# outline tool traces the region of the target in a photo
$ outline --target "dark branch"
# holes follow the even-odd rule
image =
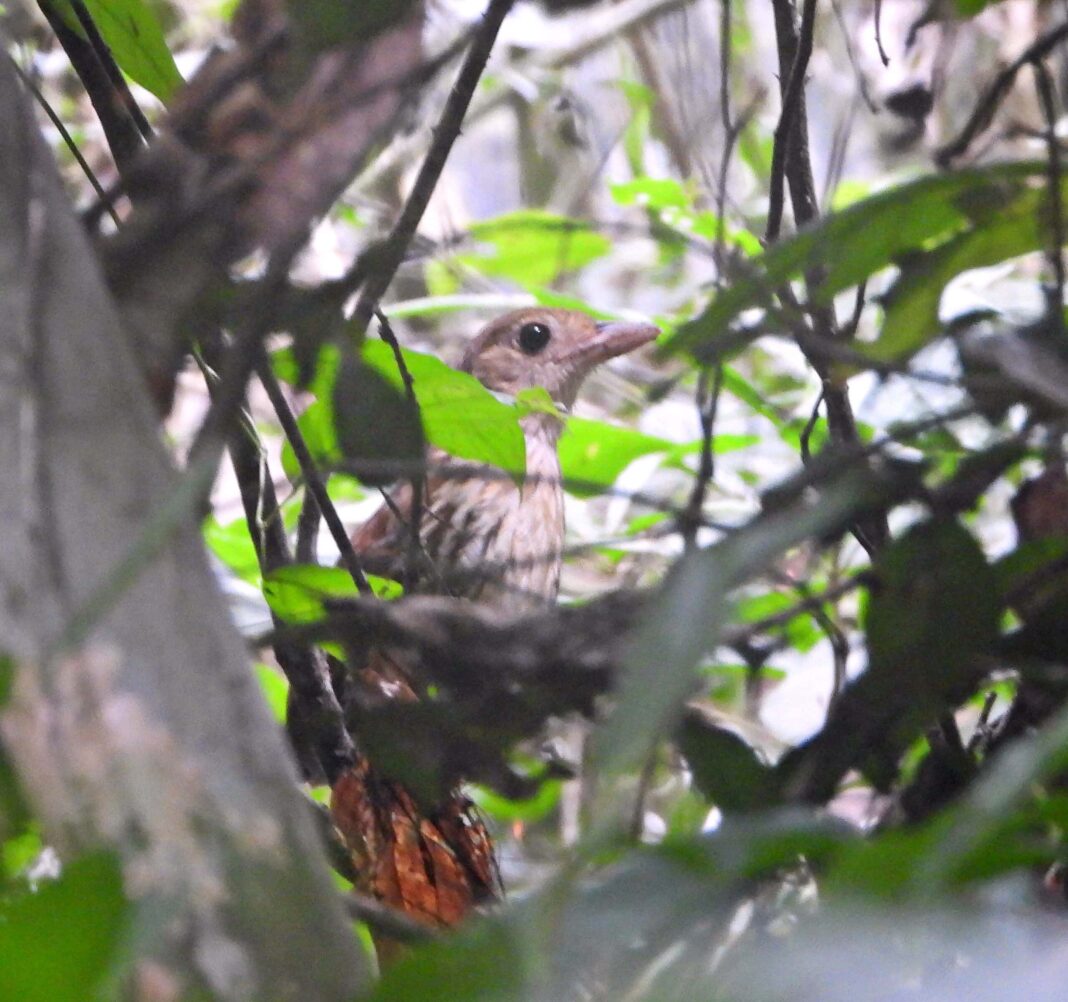
[[[996,76],[993,82],[981,97],[965,126],[955,139],[944,145],[936,154],[935,160],[944,169],[966,152],[974,140],[988,128],[998,108],[1009,92],[1019,71],[1029,64],[1035,63],[1043,59],[1058,45],[1068,37],[1068,21],[1039,37]]]
[[[1057,323],[1058,328],[1063,328],[1063,315],[1065,284],[1064,246],[1065,238],[1063,213],[1061,148],[1056,133],[1057,118],[1053,83],[1046,67],[1040,59],[1034,63],[1037,89],[1046,124],[1047,163],[1048,185],[1049,190],[1051,239],[1047,254],[1053,276],[1054,286],[1049,292],[1050,315]]]
[[[305,776],[314,779],[323,776],[332,781],[354,761],[355,753],[351,739],[345,729],[342,711],[332,688],[325,656],[316,648],[281,637],[273,649],[277,661],[290,685],[290,710],[287,728],[297,758]],[[262,573],[266,575],[293,562],[274,488],[260,442],[251,421],[242,421],[230,438],[229,449],[240,491],[247,523]],[[210,366],[221,354],[217,347],[207,347],[204,356]],[[212,373],[207,371],[209,388],[215,384]],[[272,616],[276,629],[283,624]]]
[[[70,27],[49,0],[42,0],[39,5],[64,50],[87,93],[100,121],[119,172],[124,175],[145,146],[144,138],[121,94],[117,91],[108,68],[89,39],[83,37]]]
[[[355,330],[361,334],[365,331],[375,308],[390,284],[403,259],[438,181],[452,147],[460,132],[464,117],[504,19],[516,0],[490,0],[479,27],[437,124],[433,131],[433,138],[411,192],[390,234],[377,248],[353,315]]]
[[[256,364],[256,371],[295,455],[307,488],[314,498],[317,506],[339,550],[342,564],[349,572],[358,590],[365,595],[372,595],[372,589],[349,537],[328,494],[325,483],[306,444],[295,417],[266,358],[261,354]]]
[[[154,132],[129,88],[125,78],[82,0],[70,0],[75,13],[88,39],[113,87],[146,143],[154,139]]]
[[[778,239],[784,206],[784,183],[791,160],[797,170],[799,157],[790,155],[796,147],[803,145],[807,160],[807,123],[804,108],[804,93],[805,75],[812,50],[816,0],[804,0],[800,33],[796,35],[792,29],[793,13],[789,0],[775,0],[776,24],[782,19],[788,19],[791,27],[780,32],[780,67],[785,67],[787,55],[792,52],[789,77],[782,91],[782,110],[775,131],[770,183],[768,219],[764,241],[771,243]],[[792,185],[791,192],[797,223],[803,224],[816,215],[814,188],[810,185]]]

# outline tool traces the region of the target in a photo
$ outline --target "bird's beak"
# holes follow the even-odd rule
[[[610,322],[598,322],[593,333],[575,344],[569,360],[582,363],[587,369],[607,360],[630,352],[652,341],[660,334],[660,330],[652,324],[637,322],[614,321]]]

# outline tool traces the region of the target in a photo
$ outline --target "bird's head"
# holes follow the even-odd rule
[[[513,395],[522,390],[537,387],[545,388],[554,401],[566,408],[572,407],[582,382],[595,366],[609,359],[629,352],[655,339],[660,330],[651,324],[625,321],[599,322],[581,312],[563,309],[534,307],[510,312],[489,323],[468,345],[460,368],[472,374],[489,389]]]

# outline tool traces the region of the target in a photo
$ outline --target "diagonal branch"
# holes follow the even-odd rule
[[[434,137],[409,196],[390,234],[375,250],[372,263],[354,311],[353,320],[357,335],[363,335],[379,301],[389,286],[402,261],[439,180],[446,161],[460,130],[475,89],[482,74],[502,23],[516,0],[490,0],[461,69],[433,133]]]

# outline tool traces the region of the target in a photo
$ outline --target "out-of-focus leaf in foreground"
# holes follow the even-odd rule
[[[60,877],[5,902],[0,910],[0,998],[16,1002],[87,1002],[97,996],[116,959],[127,918],[127,904],[122,892],[122,880],[117,861],[107,854],[82,857],[66,865]]]

